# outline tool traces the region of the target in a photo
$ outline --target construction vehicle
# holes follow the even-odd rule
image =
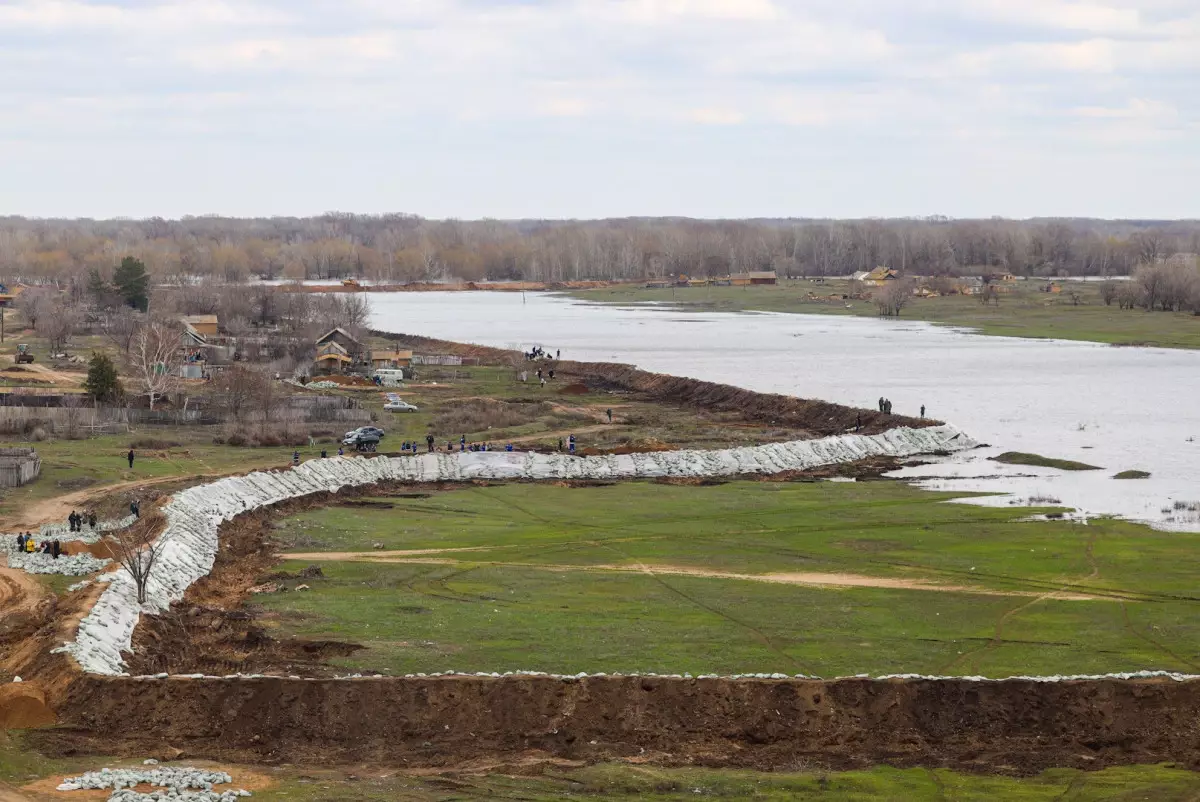
[[[348,288],[356,289],[356,290],[361,288],[361,286],[357,279],[351,278],[347,279],[343,279],[341,283],[343,287]]]
[[[30,364],[34,362],[34,356],[30,351],[28,345],[24,344],[18,344],[17,353],[15,359],[15,364]]]

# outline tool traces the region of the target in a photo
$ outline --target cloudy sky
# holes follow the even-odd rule
[[[431,217],[764,216],[1007,216],[1200,217],[1200,0],[338,0],[0,0],[0,213],[39,216],[135,216],[311,214],[329,210],[416,213]]]

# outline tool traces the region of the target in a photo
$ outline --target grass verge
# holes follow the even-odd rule
[[[1077,461],[1050,458],[1035,454],[1018,452],[1006,452],[990,459],[1005,464],[1052,468],[1069,471],[1081,471],[1102,470],[1102,468]]]

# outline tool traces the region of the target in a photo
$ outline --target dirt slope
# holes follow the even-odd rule
[[[166,746],[184,750],[189,756],[238,761],[368,761],[411,767],[452,765],[474,759],[538,750],[555,757],[592,761],[655,754],[657,763],[777,769],[802,765],[848,769],[882,763],[1026,774],[1052,767],[1100,768],[1105,766],[1173,761],[1190,768],[1200,767],[1200,682],[1099,680],[1062,682],[939,680],[751,680],[612,677],[565,680],[538,677],[335,680],[294,680],[283,678],[142,680],[88,677],[73,685],[64,728],[34,733],[37,743],[58,752],[74,749],[131,755]]]
[[[855,428],[861,418],[863,433],[872,434],[903,426],[916,427],[939,425],[940,421],[882,414],[875,410],[858,409],[824,401],[761,393],[723,384],[653,373],[622,364],[558,361],[555,368],[566,384],[576,380],[592,387],[634,393],[653,401],[714,412],[735,412],[748,421],[781,425],[808,431],[814,437],[842,434]],[[421,337],[374,331],[373,335],[386,338],[413,350],[476,358],[485,364],[521,366],[525,364],[519,352]]]

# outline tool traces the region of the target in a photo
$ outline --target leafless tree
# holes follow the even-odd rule
[[[155,402],[177,386],[181,363],[180,330],[166,321],[151,321],[142,326],[134,337],[129,355],[130,367],[149,398],[150,408],[154,408]]]
[[[47,339],[51,355],[55,355],[62,352],[81,324],[81,316],[77,307],[67,305],[59,300],[55,299],[47,302],[44,312],[37,322],[36,329],[39,334]]]
[[[144,324],[145,316],[141,313],[125,305],[120,305],[107,315],[104,321],[104,332],[107,339],[120,349],[122,354],[129,355],[135,337]]]
[[[256,383],[254,397],[252,401],[254,408],[262,414],[264,428],[270,425],[274,416],[284,402],[284,394],[278,383],[268,377],[263,381]]]
[[[263,384],[270,384],[270,379],[261,372],[241,365],[236,365],[217,374],[212,383],[214,398],[221,409],[236,421],[240,422],[245,412],[262,397],[264,390]]]
[[[1100,295],[1103,302],[1106,306],[1110,306],[1116,301],[1118,294],[1118,289],[1117,282],[1111,281],[1105,281],[1100,286]]]
[[[31,328],[36,330],[38,323],[50,310],[56,299],[57,294],[53,289],[42,287],[32,287],[23,291],[16,299],[16,307]]]
[[[138,604],[146,604],[146,589],[161,556],[164,546],[164,538],[160,537],[155,541],[147,542],[139,527],[135,526],[117,532],[111,536],[111,546],[116,560],[134,581],[137,593]]]
[[[909,302],[913,296],[913,283],[908,280],[897,280],[888,282],[874,293],[874,300],[881,316],[900,316],[901,311]]]

